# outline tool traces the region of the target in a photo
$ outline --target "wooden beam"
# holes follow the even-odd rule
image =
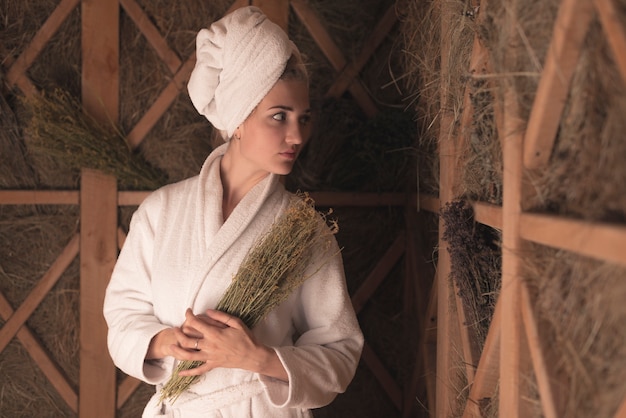
[[[522,380],[521,373],[524,362],[524,354],[522,350],[523,333],[520,306],[521,261],[518,255],[523,246],[519,234],[522,196],[523,154],[523,124],[519,117],[517,105],[518,99],[511,85],[506,90],[504,100],[505,111],[504,118],[503,180],[502,269],[502,282],[500,296],[502,306],[501,321],[499,415],[508,418],[522,418],[526,416],[523,411],[522,398]],[[507,24],[511,28],[515,26],[514,18]]]
[[[522,238],[537,243],[574,252],[586,256],[626,266],[626,227],[622,225],[565,219],[560,217],[547,215],[525,213],[521,217],[520,233]]]
[[[166,65],[172,74],[176,73],[182,64],[181,60],[178,56],[169,46],[156,27],[135,0],[119,0],[121,5],[132,20],[146,38],[149,44],[152,46],[159,57]]]
[[[80,286],[80,347],[79,416],[84,418],[100,416],[105,417],[114,417],[116,408],[115,394],[115,368],[107,350],[107,327],[102,312],[105,291],[115,264],[118,250],[116,238],[117,226],[117,182],[116,178],[91,169],[83,169],[81,175],[81,196],[80,217],[81,221],[80,238],[81,243]]]
[[[417,337],[408,337],[408,343],[412,348],[417,341],[414,357],[407,357],[408,361],[414,360],[410,377],[403,382],[403,403],[401,411],[403,418],[413,417],[413,411],[418,399],[427,392],[424,376],[425,364],[421,361],[423,357],[424,337],[428,302],[426,290],[429,283],[425,278],[423,263],[418,263],[418,256],[431,249],[424,249],[419,238],[420,229],[417,220],[417,213],[413,207],[407,207],[405,211],[406,237],[404,285],[404,298],[403,302],[404,308],[404,334]]]
[[[358,314],[378,287],[384,280],[387,275],[398,261],[405,251],[405,234],[403,230],[395,240],[365,280],[356,291],[352,297],[352,302],[355,312]]]
[[[437,385],[436,381],[437,371],[437,315],[438,291],[437,276],[436,274],[430,291],[429,302],[427,307],[424,328],[423,360],[424,364],[424,378],[426,381],[426,385],[428,406],[428,410],[430,418],[435,418],[436,414],[436,395]]]
[[[22,87],[24,82],[21,78],[26,78],[24,74],[32,64],[36,58],[69,15],[76,7],[80,0],[61,0],[61,1],[39,29],[27,47],[11,66],[6,75],[6,78],[10,85],[18,84]],[[27,91],[22,91],[27,95],[34,93],[26,84]]]
[[[337,72],[341,72],[347,64],[346,60],[314,12],[306,2],[302,0],[291,0],[291,5],[294,11],[307,29],[315,41],[329,61],[331,65]],[[378,112],[378,108],[367,92],[360,83],[354,82],[349,85],[349,90],[359,105],[368,117],[374,117]]]
[[[548,370],[548,365],[545,359],[541,342],[537,323],[535,317],[527,286],[524,283],[521,287],[521,311],[527,340],[539,391],[540,399],[545,418],[557,418],[562,415],[558,414]]]
[[[140,144],[148,133],[154,126],[167,110],[178,96],[185,88],[185,84],[189,77],[195,65],[195,54],[183,64],[147,111],[129,133],[126,138],[129,145],[132,149],[136,149]]]
[[[393,3],[380,20],[369,38],[365,41],[364,46],[356,60],[344,67],[333,84],[326,93],[326,97],[339,98],[345,92],[375,51],[395,25],[397,21],[396,9],[397,5]]]
[[[17,332],[16,336],[20,342],[43,373],[72,411],[76,413],[78,410],[78,398],[76,393],[72,388],[67,379],[54,361],[53,362],[35,336],[26,325],[22,325]],[[0,317],[6,321],[13,316],[14,312],[8,300],[0,292]]]
[[[463,418],[477,418],[482,416],[480,408],[480,402],[484,399],[491,398],[496,394],[499,378],[500,347],[501,327],[501,318],[502,302],[499,300],[496,304],[494,312],[476,371],[474,382],[472,383],[466,406],[463,414]]]
[[[380,382],[383,389],[387,394],[397,409],[401,411],[402,403],[402,395],[401,390],[376,355],[369,345],[366,342],[363,347],[362,355],[362,359],[367,365],[376,377],[379,382]]]
[[[572,78],[579,58],[583,42],[588,30],[593,14],[593,6],[590,0],[562,0],[554,26],[551,42],[546,57],[540,80],[528,122],[524,142],[524,163],[527,168],[534,169],[545,167],[549,161]]]
[[[611,47],[613,53],[613,57],[620,73],[622,77],[623,82],[626,83],[626,31],[619,17],[620,15],[615,7],[615,0],[595,0],[594,3],[597,11],[608,42]]]
[[[252,5],[260,8],[268,18],[279,26],[286,32],[288,31],[289,5],[289,0],[252,0]]]
[[[486,203],[478,202],[472,202],[472,206],[474,211],[474,217],[475,221],[499,230],[502,230],[502,207]]]
[[[118,388],[117,397],[117,403],[116,405],[117,409],[120,409],[132,395],[141,385],[143,382],[131,376],[127,376],[121,383]]]
[[[0,330],[0,352],[2,352],[5,348],[52,288],[56,284],[63,273],[68,267],[77,255],[79,248],[79,235],[74,235],[58,257],[42,277],[15,312],[5,323]]]
[[[38,205],[42,204],[65,205],[78,205],[79,201],[79,195],[78,191],[70,191],[60,190],[56,191],[48,190],[2,190],[0,193],[0,205]]]
[[[117,124],[119,116],[119,7],[118,0],[81,0],[82,6],[81,10],[82,26],[81,36],[82,46],[82,104],[88,114],[106,126],[113,124]]]
[[[451,271],[450,255],[447,249],[447,242],[442,238],[446,227],[443,217],[439,216],[439,225],[438,255],[437,276],[437,322],[436,399],[436,405],[430,405],[437,417],[447,417],[452,415],[455,401],[457,394],[454,389],[457,371],[452,356],[454,352],[454,327],[452,314],[455,310],[453,303],[455,292],[449,279]],[[449,65],[450,38],[448,35],[451,29],[449,25],[452,20],[452,7],[444,1],[441,5],[440,27],[441,39],[441,59],[439,95],[440,99],[440,120],[438,144],[439,164],[440,210],[444,208],[446,204],[454,199],[454,187],[456,152],[453,136],[454,116],[449,107],[447,101],[449,87],[446,81],[450,72]]]

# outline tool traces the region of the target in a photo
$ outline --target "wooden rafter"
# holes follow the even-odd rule
[[[0,330],[0,352],[2,352],[45,297],[78,254],[79,248],[79,239],[78,235],[74,235],[57,258],[24,300],[18,309],[8,319]]]
[[[552,40],[547,53],[544,66],[527,126],[524,141],[524,163],[527,168],[534,169],[545,167],[548,163],[556,137],[557,131],[568,94],[571,81],[580,55],[583,42],[593,16],[593,6],[590,0],[562,0],[554,26]]]
[[[618,19],[618,13],[615,7],[615,0],[594,0],[595,7],[599,15],[600,20],[609,43],[613,52],[615,61],[618,68],[625,83],[626,83],[626,32],[623,26]]]
[[[545,418],[557,418],[561,416],[557,411],[551,377],[549,374],[549,369],[539,335],[539,331],[535,317],[528,289],[526,285],[522,283],[520,293],[522,317],[530,354],[537,381],[542,408]]]
[[[475,378],[471,386],[466,406],[463,414],[463,418],[477,418],[481,416],[480,406],[480,402],[484,399],[492,398],[496,392],[498,384],[499,376],[501,317],[502,302],[497,301],[494,312],[481,354],[481,357],[476,370]]]
[[[17,338],[46,377],[72,411],[78,412],[78,398],[77,394],[72,388],[67,379],[56,363],[52,360],[28,327],[24,324],[19,329],[16,334]],[[1,292],[0,295],[0,316],[5,322],[14,315],[14,311],[8,301]]]
[[[26,48],[15,61],[8,71],[6,77],[10,85],[18,85],[22,90],[24,94],[28,96],[35,93],[34,88],[25,74],[36,58],[69,15],[78,5],[80,0],[62,0],[37,32],[34,37]]]
[[[337,72],[341,72],[348,64],[343,55],[332,39],[315,13],[306,2],[299,0],[291,0],[291,6],[311,35],[329,61],[332,66]],[[378,113],[378,109],[368,93],[361,84],[355,81],[350,84],[348,89],[367,116],[372,117]]]
[[[126,140],[131,148],[136,149],[182,91],[184,91],[186,83],[195,65],[195,54],[193,54],[182,64],[175,69],[169,68],[175,73],[167,85],[140,120],[131,130],[128,134]],[[169,65],[175,64],[171,53],[167,53],[168,48],[161,36],[157,33],[155,28],[145,23],[139,28],[153,46],[171,61]],[[244,5],[248,5],[246,0],[236,0],[227,11],[226,14]],[[141,22],[143,12],[133,11],[133,13]],[[123,0],[132,10],[134,6],[130,4],[135,0]]]
[[[120,4],[157,54],[161,61],[165,64],[172,74],[176,73],[182,64],[181,60],[177,54],[171,49],[154,24],[135,0],[119,0]]]
[[[361,70],[397,22],[396,5],[393,3],[382,17],[370,36],[366,41],[362,50],[356,60],[346,65],[330,88],[326,94],[327,97],[339,98],[349,87],[352,82],[356,79]]]

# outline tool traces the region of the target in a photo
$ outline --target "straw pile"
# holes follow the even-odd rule
[[[418,154],[432,170],[432,174],[420,171],[420,190],[437,190],[437,157],[435,144],[439,135],[440,108],[452,112],[454,125],[448,128],[458,135],[459,187],[455,192],[458,199],[478,200],[498,204],[502,201],[502,162],[499,132],[495,115],[501,108],[504,88],[511,86],[517,94],[521,120],[528,120],[560,1],[512,1],[480,3],[481,20],[475,20],[470,3],[456,1],[410,2],[403,35],[406,51],[406,71],[416,93],[413,102],[421,118],[422,138]],[[522,255],[526,264],[526,279],[532,290],[542,337],[542,347],[553,348],[554,370],[563,382],[559,390],[568,395],[560,410],[568,417],[612,417],[624,394],[624,354],[614,342],[625,340],[624,320],[623,285],[624,270],[613,265],[535,245]],[[574,77],[550,162],[545,169],[524,173],[534,191],[523,203],[524,210],[622,224],[626,221],[626,151],[622,135],[625,130],[625,82],[620,76],[597,16],[592,22]],[[480,74],[469,74],[467,63],[475,33],[489,51],[491,68]],[[473,113],[472,122],[463,132],[459,130],[464,91],[468,91]],[[449,236],[455,235],[468,214],[462,210],[442,213],[451,228]],[[443,6],[451,10],[446,33],[442,33],[440,18]],[[497,416],[497,399],[496,395],[484,406],[487,416]],[[471,271],[473,263],[466,260],[453,267],[453,274]],[[626,7],[617,1],[618,20],[626,27]],[[452,59],[448,73],[441,73],[439,59]],[[440,40],[450,45],[449,55],[441,57]],[[538,393],[532,392],[529,401],[535,408],[539,403]],[[533,373],[524,376],[531,388],[536,385]],[[438,90],[442,84],[448,94],[441,103]],[[472,255],[461,246],[459,256]],[[493,249],[493,257],[497,256],[499,249]]]

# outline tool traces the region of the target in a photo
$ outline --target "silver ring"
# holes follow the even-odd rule
[[[196,349],[198,349],[199,339],[198,337],[196,340],[194,349],[198,350]]]

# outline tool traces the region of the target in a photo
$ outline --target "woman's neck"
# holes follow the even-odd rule
[[[237,164],[236,158],[227,151],[222,158],[220,164],[220,176],[223,190],[222,207],[223,218],[225,222],[235,208],[247,193],[257,184],[270,174],[261,172],[250,173],[241,166],[244,164]]]

